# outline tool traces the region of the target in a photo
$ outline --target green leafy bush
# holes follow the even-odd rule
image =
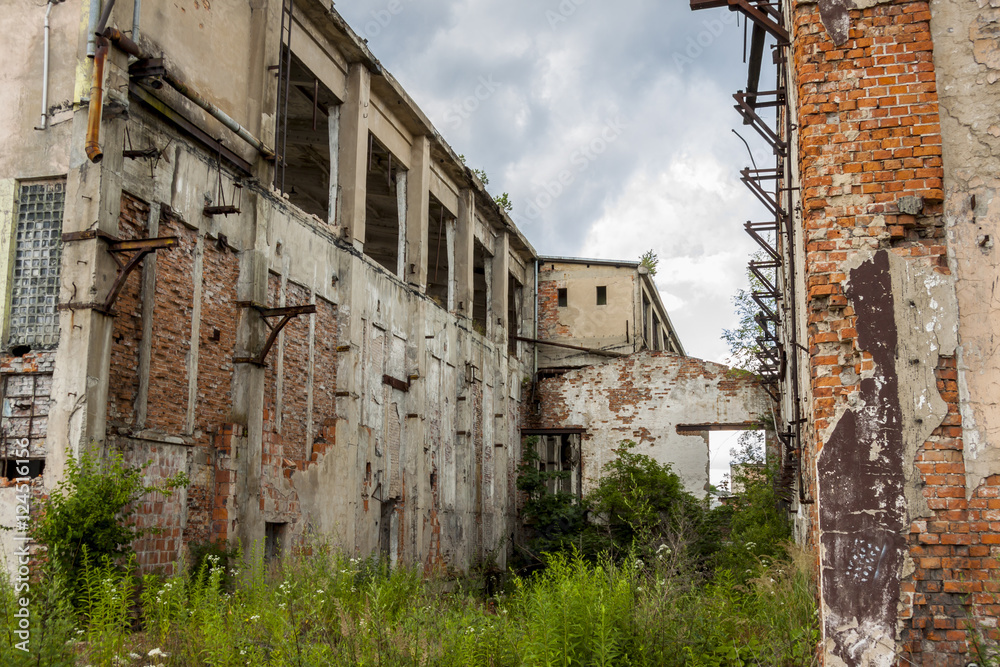
[[[183,472],[159,485],[145,485],[144,476],[146,466],[136,467],[126,464],[120,452],[114,451],[102,460],[94,452],[84,451],[78,460],[71,455],[67,457],[65,477],[40,505],[40,515],[32,525],[32,538],[46,548],[47,566],[52,573],[63,577],[74,589],[77,596],[83,592],[85,557],[93,564],[120,563],[132,555],[132,542],[153,531],[141,528],[134,523],[135,503],[151,492],[169,496],[175,488],[189,483]]]

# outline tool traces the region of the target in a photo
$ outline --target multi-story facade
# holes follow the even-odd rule
[[[666,351],[681,355],[685,353],[647,268],[638,262],[558,257],[539,257],[538,262],[538,283],[539,367],[545,369],[578,367],[643,350]]]
[[[761,365],[779,396],[787,461],[798,471],[795,510],[800,539],[816,553],[823,632],[822,653],[826,665],[964,665],[975,662],[973,637],[996,638],[996,583],[1000,523],[996,522],[1000,490],[1000,414],[995,397],[1000,365],[993,341],[1000,315],[994,296],[998,261],[994,243],[1000,211],[996,197],[1000,134],[993,120],[998,99],[997,10],[990,3],[910,0],[779,3],[733,0],[727,6],[744,14],[753,26],[748,87],[735,96],[740,114],[774,147],[776,169],[744,170],[744,180],[768,208],[767,221],[748,225],[771,256],[752,268],[765,275],[761,321],[768,344]],[[778,65],[777,90],[761,91],[757,82],[768,44]],[[725,6],[721,0],[691,0],[693,9]],[[778,109],[776,128],[763,119],[768,108]]]
[[[10,463],[24,440],[36,486],[49,488],[60,479],[67,454],[118,447],[133,464],[149,462],[149,480],[186,472],[192,483],[169,498],[150,499],[142,518],[163,532],[136,546],[142,566],[171,569],[189,543],[222,540],[293,545],[321,539],[349,551],[438,566],[464,567],[505,542],[515,518],[514,468],[519,458],[522,379],[532,373],[531,353],[513,336],[532,333],[533,249],[400,86],[327,2],[173,3],[129,0],[68,0],[47,5],[16,3],[5,8],[12,41],[3,59],[8,84],[0,108],[0,234],[3,413],[3,459]],[[15,525],[14,466],[5,462],[0,508],[5,525]]]

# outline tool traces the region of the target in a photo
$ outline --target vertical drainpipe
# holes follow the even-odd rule
[[[139,44],[140,26],[141,0],[134,0],[133,21],[131,39],[135,44]]]
[[[48,109],[48,86],[50,57],[49,53],[50,33],[50,14],[55,0],[49,0],[47,4],[44,22],[43,53],[42,97],[40,123],[35,129],[44,131],[47,127]]]
[[[97,39],[97,47],[94,59],[94,78],[92,86],[88,112],[88,124],[85,148],[89,159],[96,164],[104,158],[99,143],[100,127],[102,118],[103,96],[103,82],[104,66],[109,50],[109,40],[102,36]],[[95,31],[103,34],[116,0],[107,0],[96,27]]]
[[[101,0],[90,0],[89,11],[87,53],[88,57],[93,58],[96,54],[96,40],[97,24],[99,20],[101,7]]]

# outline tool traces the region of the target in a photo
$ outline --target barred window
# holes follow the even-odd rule
[[[65,180],[22,184],[19,192],[17,225],[15,239],[16,246],[11,293],[8,346],[27,346],[34,349],[55,347],[58,343],[59,327],[57,308],[59,293],[59,273],[61,253],[61,233],[65,196]]]

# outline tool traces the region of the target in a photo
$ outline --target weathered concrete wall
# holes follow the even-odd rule
[[[534,429],[582,428],[582,472],[584,493],[591,489],[622,440],[634,440],[639,446],[636,452],[648,455],[660,462],[671,464],[689,492],[701,497],[707,489],[709,472],[708,428],[726,426],[734,428],[756,424],[770,414],[768,397],[755,381],[720,364],[662,352],[643,352],[541,380],[537,388],[540,411],[526,415],[525,426]],[[691,434],[678,433],[678,426],[706,426],[704,431]]]

